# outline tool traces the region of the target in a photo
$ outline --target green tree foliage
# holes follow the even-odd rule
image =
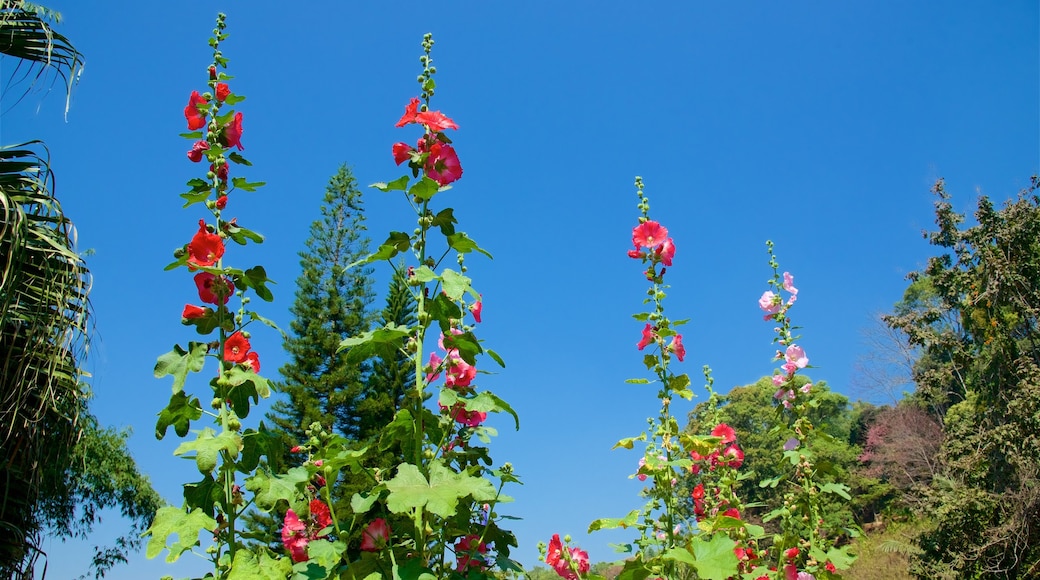
[[[918,398],[942,421],[945,434],[939,457],[941,475],[935,479],[931,509],[936,526],[918,539],[924,552],[915,563],[915,572],[923,577],[992,578],[1040,577],[1040,424],[1040,248],[1040,198],[1036,193],[1038,182],[1035,176],[1031,187],[997,209],[988,197],[979,198],[974,225],[965,226],[965,216],[953,210],[941,179],[935,186],[937,230],[927,234],[930,242],[940,250],[923,272],[911,274],[906,299],[885,321],[905,334],[920,353],[914,372]]]
[[[748,508],[746,518],[761,524],[761,515],[775,508],[782,500],[783,490],[778,487],[760,486],[759,481],[777,477],[783,472],[783,446],[791,434],[784,427],[774,395],[777,390],[770,377],[763,377],[753,384],[735,387],[724,397],[720,398],[717,420],[734,428],[737,434],[737,442],[745,453],[737,495],[745,501]],[[825,380],[813,384],[815,406],[811,414],[811,420],[825,435],[816,451],[816,460],[822,470],[829,470],[829,474],[820,474],[820,482],[848,481],[860,449],[850,443],[853,421],[847,397],[829,390]],[[712,402],[708,401],[697,405],[690,414],[686,430],[692,433],[708,433],[715,425],[711,424],[714,413]],[[834,509],[827,510],[825,527],[836,535],[844,534],[843,529],[853,524],[852,508],[844,502],[835,502]],[[801,387],[810,381],[807,377],[800,375],[795,378],[795,385]]]
[[[290,359],[279,371],[284,380],[277,386],[286,398],[275,403],[268,417],[285,437],[287,449],[307,440],[306,431],[311,424],[317,422],[349,438],[357,439],[360,432],[358,404],[365,394],[365,379],[370,366],[346,363],[346,352],[336,353],[341,340],[368,331],[374,318],[368,309],[374,298],[370,276],[373,270],[367,267],[348,269],[349,265],[362,259],[369,253],[361,193],[350,170],[344,164],[330,180],[321,207],[321,219],[312,223],[305,250],[300,253],[302,272],[298,279],[292,311],[291,334],[284,343]]]

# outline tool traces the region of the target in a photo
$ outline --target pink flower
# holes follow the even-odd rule
[[[740,468],[744,460],[744,452],[737,445],[733,444],[726,448],[722,455],[726,459],[728,460],[728,465],[733,468]]]
[[[672,263],[675,252],[675,246],[672,238],[669,237],[657,248],[656,253],[660,258],[663,265],[668,267],[672,266]]]
[[[549,566],[555,568],[557,563],[561,561],[563,550],[562,543],[558,534],[554,534],[549,544],[545,559],[545,563]]]
[[[771,291],[765,291],[758,301],[759,307],[769,315],[774,314],[780,310],[781,306],[779,297]]]
[[[199,105],[203,105],[207,104],[207,100],[196,91],[192,91],[190,96],[188,105],[184,108],[184,114],[187,121],[188,129],[193,131],[200,129],[206,125],[206,113],[199,113]]]
[[[637,226],[633,230],[633,243],[636,248],[640,247],[655,248],[665,242],[668,238],[668,230],[655,221],[646,221]]]
[[[645,466],[646,462],[645,456],[644,458],[640,458],[637,471],[641,470]],[[648,478],[647,474],[641,473],[637,473],[636,477],[640,481],[644,481]]]
[[[395,125],[397,127],[402,127],[408,124],[416,122],[416,116],[420,102],[419,98],[413,97],[407,106],[404,114]]]
[[[449,357],[450,364],[447,369],[446,374],[446,385],[457,389],[462,388],[469,387],[477,372],[475,367],[467,363],[457,355],[453,357]]]
[[[636,248],[627,252],[627,254],[630,258],[637,259],[642,259],[647,255],[643,252],[637,247]]]
[[[570,550],[571,562],[577,565],[579,575],[580,574],[585,574],[589,572],[590,568],[589,556],[587,552],[578,548],[571,548]]]
[[[427,384],[437,379],[440,374],[440,366],[443,360],[437,353],[431,351],[429,359],[428,366],[430,369],[426,376]]]
[[[203,156],[203,152],[210,148],[209,144],[204,140],[200,140],[193,144],[192,149],[187,152],[187,157],[193,162],[200,162]]]
[[[294,562],[301,562],[307,560],[306,546],[309,540],[306,531],[306,526],[299,518],[291,507],[286,513],[281,534],[283,545],[289,550],[291,557]]]
[[[388,544],[390,533],[390,529],[388,524],[384,518],[377,518],[368,525],[363,532],[362,540],[360,548],[363,551],[368,551],[373,552],[381,550]]]
[[[457,571],[465,571],[471,568],[482,569],[486,566],[484,555],[487,551],[486,543],[480,542],[480,536],[474,534],[470,534],[461,538],[454,546],[457,560]]]
[[[223,140],[225,146],[229,148],[232,147],[237,147],[238,150],[243,150],[244,148],[240,142],[243,130],[242,127],[243,113],[237,112],[231,122],[226,125],[224,129]]]
[[[409,160],[414,149],[410,146],[402,142],[398,142],[393,145],[392,150],[393,156],[396,164],[399,165],[404,162]]]
[[[438,141],[431,145],[425,165],[426,175],[442,186],[447,185],[461,178],[463,171],[455,150],[449,145]]]
[[[454,405],[451,409],[451,416],[455,421],[468,427],[477,427],[486,420],[487,412],[471,411],[465,409],[463,403],[459,402]],[[448,407],[438,404],[442,412],[449,410]]]
[[[786,379],[784,375],[780,374],[775,374],[771,376],[771,380],[774,386],[781,387],[785,383]]]
[[[479,300],[469,307],[470,312],[472,313],[476,322],[479,323],[481,322],[482,306],[482,302],[483,301]]]
[[[642,332],[642,336],[641,340],[637,344],[638,350],[642,350],[647,346],[656,340],[657,337],[653,330],[654,329],[648,322]]]
[[[425,111],[415,114],[415,121],[428,127],[435,132],[442,132],[448,129],[458,129],[457,124],[452,120],[444,115],[439,111]]]
[[[722,439],[721,444],[727,444],[735,441],[736,437],[735,430],[725,423],[720,423],[711,431],[711,435],[715,437],[721,437]]]
[[[806,356],[803,348],[796,345],[791,345],[787,347],[785,354],[785,358],[787,362],[792,363],[798,368],[805,368],[808,364],[809,360]]]
[[[686,350],[682,342],[682,334],[676,334],[673,338],[672,342],[668,349],[672,350],[675,354],[679,362],[683,362],[686,354]]]
[[[794,295],[798,295],[798,289],[793,286],[793,282],[794,278],[789,272],[783,272],[783,288],[788,292]]]
[[[806,384],[802,386],[799,390],[803,393],[807,394],[811,391],[812,385],[812,383],[806,383]]]

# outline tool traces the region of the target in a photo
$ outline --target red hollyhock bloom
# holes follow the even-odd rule
[[[660,258],[663,265],[667,267],[672,266],[674,254],[675,254],[675,246],[672,238],[669,237],[657,248],[656,253]]]
[[[402,127],[408,124],[415,123],[420,102],[419,98],[413,97],[407,106],[404,114],[395,125],[397,127]]]
[[[317,499],[313,499],[309,504],[310,517],[315,529],[315,533],[332,524],[330,508],[325,503]]]
[[[210,148],[208,142],[199,139],[192,147],[192,149],[187,152],[187,157],[193,162],[197,162],[201,161],[204,152]]]
[[[243,113],[237,112],[232,120],[224,127],[223,138],[224,146],[228,148],[236,147],[240,150],[245,149],[240,142],[243,130],[242,125]]]
[[[216,86],[215,92],[217,100],[221,102],[225,101],[230,94],[229,86],[225,83],[217,83]]]
[[[251,366],[254,373],[259,373],[261,369],[258,355],[255,351],[251,351],[247,353],[246,359],[249,365]]]
[[[792,547],[785,551],[784,554],[785,558],[789,559],[793,559],[797,557],[801,551],[796,547]]]
[[[206,123],[206,117],[205,113],[200,113],[198,106],[208,104],[207,100],[196,91],[192,91],[190,96],[188,105],[184,108],[184,114],[188,125],[188,129],[193,131],[203,128]]]
[[[435,132],[442,132],[448,129],[458,129],[457,124],[451,119],[442,114],[440,111],[425,111],[415,115],[415,121],[428,127]]]
[[[392,150],[394,159],[396,164],[399,165],[404,162],[410,160],[413,148],[405,143],[401,142],[393,144]]]
[[[210,171],[216,174],[219,179],[226,181],[228,177],[229,170],[229,166],[226,162],[218,167],[214,164],[210,164]]]
[[[442,186],[447,185],[461,178],[463,171],[455,150],[449,145],[438,141],[431,145],[425,166],[426,174],[432,179]]]
[[[733,444],[726,448],[722,455],[727,460],[730,467],[739,468],[742,464],[744,460],[744,453],[737,445]]]
[[[229,362],[236,363],[246,362],[248,353],[251,347],[248,339],[240,332],[236,331],[226,339],[224,347],[224,359]]]
[[[637,344],[638,350],[642,350],[656,339],[656,335],[651,324],[647,323],[645,327],[642,332],[642,336],[641,340]]]
[[[460,402],[454,405],[451,409],[451,413],[452,417],[455,421],[468,427],[474,427],[478,426],[486,420],[487,413],[478,411],[469,411],[465,409],[463,404]],[[443,405],[439,405],[441,411],[445,411],[449,408]]]
[[[215,305],[219,303],[226,304],[234,291],[234,286],[232,281],[228,278],[219,279],[216,275],[206,272],[201,272],[195,275],[194,280],[197,286],[200,298],[204,302]]]
[[[223,195],[218,197],[215,203],[215,207],[220,210],[225,210],[228,199],[228,195]]]
[[[726,510],[722,515],[730,517],[740,520],[740,516],[739,511],[735,508],[731,508]]]
[[[281,534],[282,538],[283,544],[290,553],[291,557],[294,562],[301,562],[307,560],[306,546],[309,540],[306,531],[306,524],[302,522],[293,510],[289,509],[286,513]]]
[[[377,518],[368,525],[363,532],[362,541],[360,547],[361,551],[367,551],[372,552],[379,551],[389,543],[390,529],[385,519],[381,518]]]
[[[565,578],[576,580],[579,578],[578,574],[585,574],[589,572],[590,568],[589,556],[587,552],[578,548],[571,548],[569,551],[571,558],[571,562],[577,565],[578,569],[576,574],[568,565],[565,575],[561,570],[557,569],[558,574]]]
[[[676,355],[679,362],[683,362],[686,354],[686,350],[682,342],[682,334],[676,334],[673,338],[671,345],[669,347]]]
[[[638,246],[636,249],[630,250],[627,252],[628,257],[635,259],[641,259],[645,257],[645,254],[638,249]]]
[[[479,535],[471,534],[458,539],[460,540],[454,545],[457,562],[457,571],[465,571],[470,568],[484,569],[485,563],[483,556],[487,552],[487,548],[486,544],[479,541],[480,539]]]
[[[637,226],[633,230],[633,243],[637,248],[640,247],[654,248],[664,243],[668,238],[668,230],[655,221],[646,221]]]
[[[556,564],[561,561],[563,547],[560,539],[559,534],[554,534],[548,546],[545,562],[548,566],[555,568]]]
[[[835,573],[836,573],[836,568],[834,564],[832,562],[828,561],[825,566],[825,568],[828,572]]]
[[[187,320],[203,318],[206,314],[206,309],[202,307],[188,304],[186,304],[182,313],[182,318]]]
[[[735,441],[736,436],[735,431],[733,428],[724,423],[720,423],[711,431],[711,435],[713,436],[722,438],[722,444],[726,444]]]
[[[204,220],[199,219],[199,230],[188,245],[188,250],[189,256],[188,261],[189,265],[204,266],[209,266],[213,264],[222,257],[224,250],[224,245],[219,235],[208,232],[206,228]]]

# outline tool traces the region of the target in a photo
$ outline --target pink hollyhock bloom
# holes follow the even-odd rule
[[[645,457],[639,459],[637,471],[646,465],[646,461]],[[648,478],[647,474],[641,473],[637,473],[636,477],[640,481],[644,481]]]
[[[720,423],[711,431],[711,435],[715,437],[721,437],[722,439],[721,444],[726,444],[735,441],[736,437],[735,430],[725,423]]]
[[[200,140],[193,144],[192,149],[187,152],[187,157],[193,162],[200,162],[203,156],[203,153],[210,148],[209,144],[204,140]]]
[[[640,247],[655,248],[665,242],[668,238],[668,230],[655,221],[646,221],[637,226],[633,230],[633,243],[636,248]]]
[[[812,383],[806,383],[806,384],[802,386],[799,390],[803,393],[807,394],[811,391],[812,385]]]
[[[450,387],[459,388],[469,387],[472,381],[476,376],[477,370],[474,366],[470,365],[460,358],[451,358],[451,364],[446,371],[446,385]]]
[[[439,111],[424,111],[415,114],[415,121],[428,127],[435,132],[443,132],[448,129],[458,129],[457,124],[451,119],[447,117]]]
[[[229,86],[225,83],[216,83],[215,94],[218,101],[223,102],[230,95],[230,91]]]
[[[789,272],[783,272],[783,282],[782,287],[788,292],[794,295],[798,295],[798,289],[793,286],[793,282],[794,278]]]
[[[393,156],[396,164],[399,165],[402,163],[411,159],[411,155],[414,150],[412,147],[402,142],[398,142],[393,145],[392,150]]]
[[[790,451],[795,449],[799,446],[800,442],[797,438],[789,438],[783,446],[783,451]]]
[[[428,176],[442,186],[447,185],[461,178],[463,170],[455,150],[448,144],[437,142],[430,146],[430,150],[424,167]]]
[[[781,306],[779,298],[771,291],[765,291],[758,301],[759,307],[769,315],[774,314],[780,310]]]
[[[744,460],[744,453],[740,448],[740,447],[734,444],[725,449],[722,455],[728,460],[728,465],[733,468],[740,468]]]
[[[219,303],[226,304],[234,290],[233,282],[227,278],[222,279],[211,273],[205,272],[199,272],[194,278],[200,298],[203,302],[215,305]]]
[[[415,123],[420,102],[419,98],[413,97],[407,106],[404,114],[395,125],[397,127],[402,127],[408,124]]]
[[[247,359],[247,354],[251,347],[249,340],[240,332],[236,331],[226,339],[224,347],[224,357],[225,361],[235,363],[245,362]]]
[[[430,370],[426,376],[427,384],[437,379],[440,374],[440,366],[443,360],[437,353],[431,351],[428,364]]]
[[[798,572],[797,567],[794,563],[784,566],[785,580],[798,580]]]
[[[253,351],[249,351],[246,356],[246,361],[251,367],[254,373],[259,373],[261,368],[259,358],[257,353]]]
[[[796,580],[815,580],[815,576],[808,572],[799,572],[797,575]]]
[[[672,342],[668,349],[672,350],[675,354],[679,362],[683,362],[686,354],[686,350],[682,342],[682,334],[676,334],[673,338]]]
[[[386,520],[382,518],[378,518],[370,522],[363,532],[362,540],[360,548],[363,551],[375,552],[380,550],[388,545],[390,534],[390,529]]]
[[[640,251],[638,247],[636,249],[630,250],[627,253],[628,257],[635,259],[643,259],[646,255],[644,252]]]
[[[788,361],[784,363],[780,368],[789,376],[793,375],[798,369],[797,365],[793,362]]]
[[[222,257],[224,250],[224,245],[219,235],[208,232],[204,220],[199,219],[199,230],[193,237],[187,248],[189,256],[187,261],[189,265],[202,266],[211,266]]]
[[[671,267],[675,251],[675,246],[672,238],[669,237],[660,245],[656,251],[657,254],[660,258],[664,266]]]
[[[193,305],[186,304],[182,313],[182,319],[187,320],[197,319],[206,316],[207,313],[205,308]]]
[[[199,105],[203,105],[207,104],[207,100],[196,91],[192,91],[190,96],[188,105],[184,108],[184,114],[187,121],[188,129],[193,131],[203,128],[206,123],[206,113],[199,113]]]
[[[787,347],[785,354],[785,359],[789,362],[795,364],[797,368],[805,368],[808,364],[809,360],[806,356],[804,349],[802,347],[795,345],[791,345]]]
[[[460,402],[455,404],[451,409],[451,416],[455,421],[468,427],[477,427],[486,420],[487,412],[471,411],[465,409],[464,405]],[[439,406],[442,412],[448,410],[448,408],[440,404]]]
[[[461,538],[454,546],[457,560],[457,571],[465,571],[471,568],[482,569],[486,566],[484,555],[487,551],[486,543],[480,542],[480,536],[475,534],[471,534]]]
[[[479,300],[469,307],[470,312],[472,313],[476,322],[479,323],[481,322],[482,306],[482,302],[483,301]]]
[[[653,330],[654,329],[648,322],[642,332],[642,336],[641,340],[637,344],[638,350],[643,350],[647,346],[656,340],[656,335]]]
[[[243,113],[237,112],[231,122],[226,125],[224,129],[223,140],[225,147],[237,147],[238,150],[243,150],[244,148],[240,142],[243,130],[242,127]]]
[[[774,386],[781,387],[785,383],[786,379],[784,375],[780,374],[774,374],[771,378],[772,382]]]
[[[294,562],[301,562],[307,560],[306,546],[309,540],[306,531],[306,526],[299,518],[291,507],[286,513],[281,534],[283,544],[290,553],[291,557]]]

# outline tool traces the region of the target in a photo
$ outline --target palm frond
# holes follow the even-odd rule
[[[54,31],[50,23],[60,21],[60,14],[46,8],[21,0],[0,0],[0,55],[13,57],[18,60],[15,69],[10,75],[3,92],[7,93],[10,88],[26,80],[31,80],[23,95],[28,93],[36,83],[50,71],[62,79],[66,89],[66,113],[68,109],[72,86],[83,69],[83,56],[66,37]]]

